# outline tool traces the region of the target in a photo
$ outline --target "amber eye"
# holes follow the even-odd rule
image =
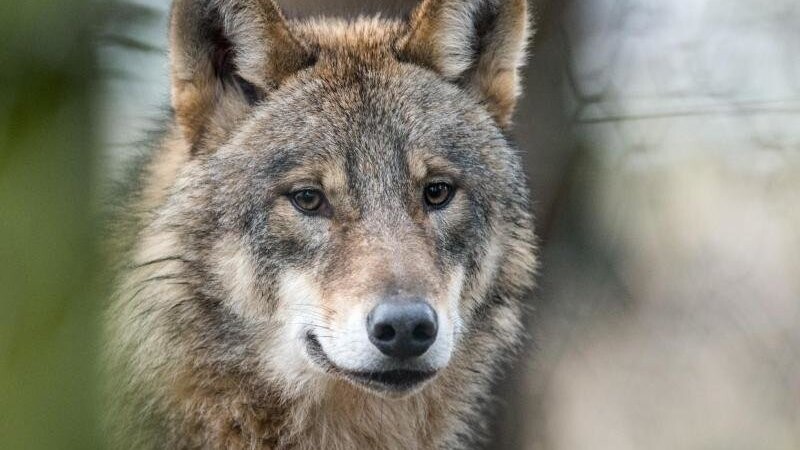
[[[442,182],[428,184],[425,188],[424,192],[425,202],[429,207],[437,209],[442,208],[448,204],[452,197],[455,190],[449,183]]]
[[[324,193],[314,189],[303,189],[298,191],[297,191],[290,194],[291,201],[296,208],[302,212],[309,214],[317,212],[323,205],[325,201]]]

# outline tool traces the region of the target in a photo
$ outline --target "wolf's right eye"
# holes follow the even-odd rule
[[[453,186],[444,182],[438,182],[436,183],[431,183],[425,187],[424,194],[426,204],[431,208],[436,209],[440,209],[445,207],[453,197],[454,191]]]
[[[326,201],[324,194],[321,191],[313,189],[304,189],[297,191],[290,194],[290,198],[293,205],[300,211],[307,214],[313,214],[318,212],[322,208]]]

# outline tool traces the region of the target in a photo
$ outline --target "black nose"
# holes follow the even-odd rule
[[[379,304],[367,315],[367,329],[370,341],[385,355],[397,358],[408,358],[420,356],[433,344],[436,338],[438,327],[437,314],[427,302],[414,300],[389,300]]]

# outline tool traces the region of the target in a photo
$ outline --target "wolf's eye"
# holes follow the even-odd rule
[[[452,198],[455,190],[450,184],[444,182],[430,183],[425,187],[424,194],[426,204],[431,208],[438,209],[445,207]]]
[[[312,189],[303,189],[298,191],[297,191],[290,194],[290,198],[294,206],[300,211],[308,214],[318,212],[325,202],[324,194],[318,190]]]

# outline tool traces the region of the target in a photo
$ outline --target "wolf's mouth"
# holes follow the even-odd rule
[[[338,375],[354,383],[383,392],[403,393],[412,390],[436,375],[436,370],[411,370],[399,369],[383,371],[352,371],[343,369],[335,365],[326,355],[318,339],[313,333],[309,332],[306,336],[307,351],[313,362],[328,372]]]

